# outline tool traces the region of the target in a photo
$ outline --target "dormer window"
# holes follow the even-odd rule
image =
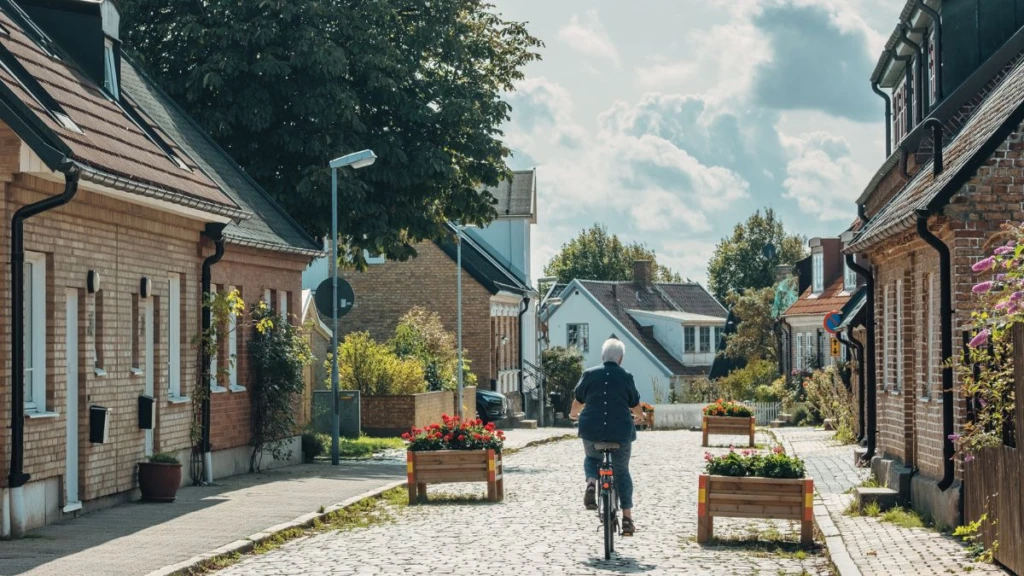
[[[848,292],[855,290],[857,286],[857,274],[844,260],[844,290]],[[854,255],[854,260],[856,259]]]
[[[812,287],[813,293],[818,294],[824,291],[823,264],[823,253],[819,252],[812,255]]]
[[[104,46],[104,87],[113,99],[119,100],[119,92],[117,66],[117,60],[115,52],[115,48],[113,40],[106,38]]]
[[[906,133],[906,89],[905,82],[901,81],[893,91],[893,99],[892,97],[893,107],[892,114],[894,147],[899,145]]]

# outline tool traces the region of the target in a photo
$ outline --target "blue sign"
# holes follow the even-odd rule
[[[842,321],[842,314],[836,310],[825,315],[823,324],[826,331],[832,334],[836,333]]]

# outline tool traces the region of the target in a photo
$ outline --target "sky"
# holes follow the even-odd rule
[[[597,221],[625,240],[643,242],[656,251],[659,261],[687,278],[707,284],[706,266],[716,244],[758,208],[770,207],[779,212],[789,231],[810,237],[839,235],[857,216],[854,202],[884,159],[884,102],[870,90],[869,76],[904,3],[885,0],[492,0],[505,19],[527,22],[529,31],[544,42],[541,61],[530,64],[516,90],[506,96],[513,108],[510,120],[503,128],[513,170],[537,167],[538,223],[533,232],[532,275],[535,280],[564,243]]]

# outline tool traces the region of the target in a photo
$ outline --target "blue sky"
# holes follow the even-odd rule
[[[493,0],[504,17],[528,22],[530,31],[544,41],[543,60],[529,66],[515,93],[507,95],[513,107],[512,119],[504,128],[515,169],[538,167],[538,221],[534,232],[532,273],[535,279],[563,243],[597,220],[625,239],[645,242],[658,253],[660,261],[695,281],[706,282],[706,264],[716,243],[758,207],[769,206],[780,212],[789,229],[809,237],[838,235],[855,217],[854,201],[884,158],[883,102],[871,90],[868,78],[887,37],[893,29],[902,3],[878,0]]]

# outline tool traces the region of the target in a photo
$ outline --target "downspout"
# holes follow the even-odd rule
[[[927,210],[918,210],[917,215],[917,231],[920,237],[938,252],[940,259],[940,308],[941,354],[944,364],[942,374],[943,387],[942,394],[943,404],[942,409],[944,474],[938,485],[940,491],[946,491],[954,483],[954,445],[950,437],[954,431],[953,367],[946,362],[952,355],[951,259],[949,247],[936,236],[929,231],[928,226],[929,214]]]
[[[943,170],[943,125],[941,121],[933,117],[924,122],[924,127],[931,127],[932,131],[933,163],[933,175],[938,176]]]
[[[25,258],[24,235],[24,224],[29,218],[69,203],[77,194],[80,175],[78,169],[71,165],[64,165],[58,169],[65,174],[65,187],[61,195],[49,197],[35,203],[23,206],[16,211],[11,222],[11,296],[10,300],[12,376],[11,399],[11,454],[9,480],[10,515],[11,533],[12,537],[21,537],[24,533],[26,522],[23,487],[31,477],[23,471],[24,455],[24,362],[24,264]]]
[[[212,240],[215,246],[215,252],[204,260],[202,264],[202,291],[203,297],[202,320],[203,335],[212,327],[212,313],[208,297],[211,291],[212,281],[211,268],[223,258],[225,247],[223,232],[226,224],[207,224],[203,234]],[[207,484],[213,483],[212,452],[210,439],[211,425],[211,400],[209,392],[205,392],[201,407],[202,435],[201,441],[202,461],[202,481]],[[209,373],[211,358],[206,346],[202,346],[202,377],[200,385],[210,387],[210,379],[214,376]],[[197,483],[197,478],[193,475],[193,482]]]
[[[866,416],[865,421],[865,428],[867,439],[867,450],[862,460],[869,463],[875,454],[876,446],[877,420],[876,393],[877,395],[876,378],[875,321],[874,280],[871,271],[857,264],[852,254],[846,254],[846,261],[849,268],[853,270],[865,281],[866,299],[866,319],[865,323],[867,342],[867,388],[864,392],[866,401],[863,412]]]
[[[791,362],[792,360],[792,329],[784,316],[779,319],[780,330],[783,335],[786,346],[785,355],[786,371],[783,375],[788,383],[792,370]]]
[[[892,129],[892,115],[891,100],[890,96],[883,91],[879,89],[877,81],[871,82],[872,90],[884,100],[885,104],[885,128],[886,156],[887,159],[892,153],[892,137],[891,133]]]
[[[865,363],[864,346],[854,338],[853,329],[853,324],[848,326],[847,337],[852,346],[857,350],[859,380],[860,384],[858,387],[858,434],[857,441],[859,442],[864,439],[865,433],[864,411],[865,395]]]
[[[942,29],[941,18],[938,12],[926,4],[924,0],[916,0],[915,6],[930,17],[934,25],[934,50],[936,93],[935,105],[943,99],[942,69]]]
[[[519,355],[519,391],[524,412],[527,410],[527,399],[523,387],[525,365],[523,355],[523,317],[529,308],[530,298],[524,297],[521,304],[521,308],[518,316],[518,321],[519,343],[518,347]]]

